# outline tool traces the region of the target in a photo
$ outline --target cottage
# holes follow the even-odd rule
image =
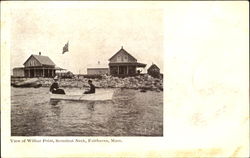
[[[54,62],[48,57],[46,56],[42,56],[40,52],[39,51],[39,55],[33,55],[33,54],[27,59],[23,65],[24,65],[24,73],[25,77],[54,77],[55,75],[55,70],[56,70]]]
[[[22,67],[17,67],[13,69],[13,76],[18,77],[24,77],[25,76],[24,73],[24,68]]]
[[[137,62],[137,59],[136,59],[131,55],[122,47],[120,50],[109,59],[109,64],[110,74],[114,76],[127,76],[136,75],[137,73],[137,69],[138,67],[142,67],[145,68],[146,66],[146,64],[141,63]]]
[[[160,70],[158,66],[154,64],[153,64],[148,68],[147,73],[153,77],[158,78],[160,77]]]
[[[90,75],[104,75],[104,74],[108,75],[109,73],[109,68],[87,68],[87,74]]]

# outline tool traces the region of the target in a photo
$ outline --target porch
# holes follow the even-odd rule
[[[133,76],[140,73],[137,72],[137,70],[138,67],[142,67],[142,68],[146,67],[146,64],[138,63],[111,63],[109,64],[110,70],[110,74],[114,76]]]
[[[56,70],[55,68],[41,67],[27,67],[29,68],[24,68],[24,73],[25,77],[31,78],[36,77],[47,77],[51,78],[55,76],[55,70]]]

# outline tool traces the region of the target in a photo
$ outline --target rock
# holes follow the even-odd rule
[[[103,74],[101,79],[92,79],[93,83],[96,87],[105,88],[119,88],[136,89],[140,89],[144,91],[150,90],[160,92],[158,91],[163,91],[163,81],[162,79],[154,78],[146,74],[142,75],[130,77],[121,78],[112,76],[104,75]],[[59,82],[60,86],[65,87],[89,87],[87,78],[74,78],[70,79],[63,79],[59,80]],[[50,86],[53,82],[53,78],[41,78],[42,87],[43,86]]]

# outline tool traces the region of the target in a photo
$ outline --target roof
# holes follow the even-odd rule
[[[153,68],[161,69],[157,66],[158,65],[153,64],[147,69],[149,70]]]
[[[24,69],[24,67],[15,67],[12,69]]]
[[[121,52],[125,53],[131,57],[135,60],[137,61],[137,59],[135,58],[124,49],[123,48],[122,46],[121,49],[110,58],[109,61],[113,58],[119,53]]]
[[[89,64],[88,63],[87,68],[108,68],[107,65],[108,64]]]
[[[108,70],[110,68],[87,68],[87,70]]]
[[[55,66],[55,63],[47,56],[38,55],[34,55],[32,54],[25,62],[24,64],[33,56],[35,59],[43,65]]]
[[[55,67],[55,70],[67,70],[59,67]]]
[[[142,63],[137,63],[139,62],[134,63],[128,62],[126,63],[109,63],[109,66],[133,66],[142,67],[146,67],[146,64]]]

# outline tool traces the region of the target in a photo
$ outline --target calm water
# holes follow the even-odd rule
[[[11,88],[11,132],[12,136],[163,136],[163,92],[154,92],[150,91],[143,93],[136,90],[120,89],[116,89],[112,101],[97,102],[91,101],[86,102],[60,101],[59,102],[51,101],[48,92],[48,88]],[[80,92],[84,90],[70,88],[72,89],[65,89],[66,92]],[[97,91],[105,91],[105,89],[97,89]]]

